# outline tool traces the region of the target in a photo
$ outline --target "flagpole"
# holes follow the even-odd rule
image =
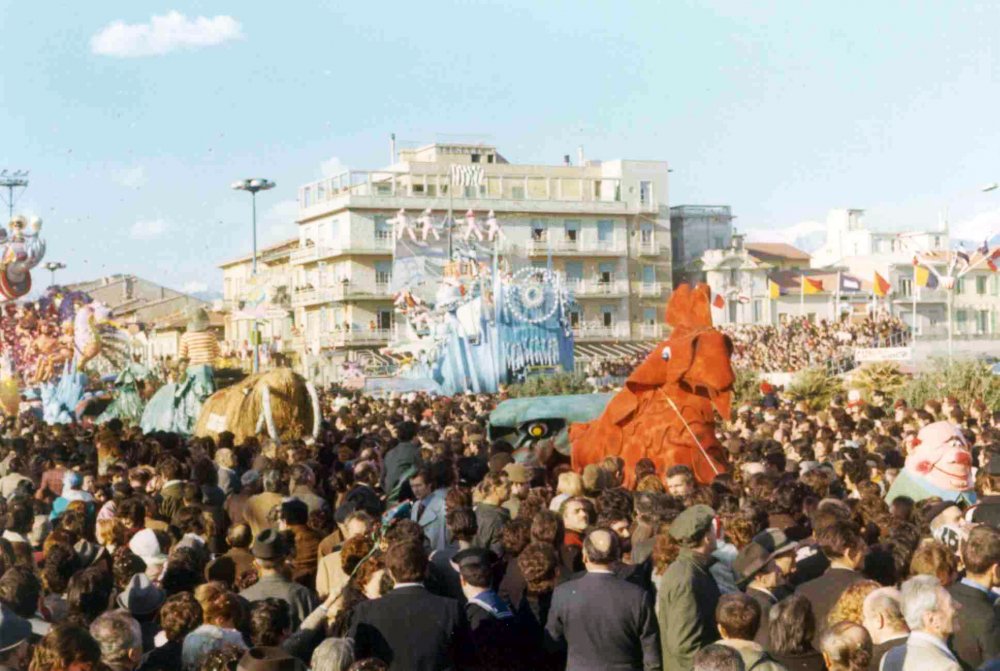
[[[914,264],[913,268],[914,270],[912,292],[912,314],[913,314],[911,326],[911,344],[915,344],[918,322],[917,305],[918,297],[917,293],[919,289],[917,278],[918,264]]]
[[[805,275],[801,273],[800,278],[800,318],[804,318],[804,306],[805,284]]]
[[[838,270],[837,275],[837,285],[834,304],[835,312],[833,318],[834,324],[840,321],[840,295],[842,284],[842,271]]]

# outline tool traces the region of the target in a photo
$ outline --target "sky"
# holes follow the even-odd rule
[[[124,271],[188,291],[221,288],[219,262],[250,251],[250,196],[228,186],[243,177],[269,177],[278,187],[257,197],[261,244],[295,236],[296,187],[340,168],[373,169],[388,163],[388,135],[394,131],[403,145],[474,139],[493,144],[513,163],[556,163],[583,144],[587,157],[669,160],[671,204],[730,204],[739,229],[761,240],[813,229],[832,207],[864,208],[871,227],[891,229],[934,227],[945,211],[958,238],[981,239],[1000,230],[1000,191],[980,192],[983,185],[1000,180],[1000,2],[818,2],[721,0],[650,2],[523,1],[489,2],[274,3],[125,1],[28,3],[0,1],[0,168],[31,170],[31,183],[16,209],[42,217],[49,259],[66,263],[60,283]]]

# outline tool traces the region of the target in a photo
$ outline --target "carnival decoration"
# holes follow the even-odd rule
[[[322,417],[319,399],[315,388],[300,375],[287,368],[277,368],[267,372],[250,376],[235,384],[219,391],[206,400],[194,429],[194,436],[216,438],[224,431],[233,432],[237,444],[263,432],[277,442],[318,436]]]
[[[497,219],[493,210],[489,210],[486,223],[487,227],[487,239],[492,242],[498,239],[505,241],[506,237],[498,223]]]
[[[395,226],[396,236],[397,240],[402,240],[404,235],[408,235],[411,241],[416,242],[416,233],[406,214],[405,210],[401,208],[397,213],[396,217],[392,221]]]
[[[709,287],[699,283],[694,289],[683,283],[673,293],[667,305],[666,320],[673,330],[668,340],[659,344],[627,379],[623,390],[617,393],[597,420],[570,426],[571,458],[573,467],[578,470],[612,455],[623,457],[625,462],[626,486],[633,486],[635,463],[642,458],[650,458],[660,474],[673,465],[683,464],[690,467],[699,483],[707,484],[725,470],[723,452],[715,434],[715,414],[729,418],[734,375],[731,365],[732,342],[712,325]]]
[[[904,467],[893,482],[886,496],[886,500],[891,503],[896,497],[905,496],[917,501],[931,497],[939,497],[944,500],[974,503],[976,499],[972,474],[972,459],[968,444],[959,426],[946,421],[941,421],[927,425],[920,430],[905,461]]]
[[[470,208],[465,215],[466,228],[464,232],[464,240],[469,241],[471,237],[475,237],[477,241],[482,242],[484,238],[483,232],[476,219],[474,212]]]
[[[46,248],[45,243],[39,236],[42,224],[41,218],[33,217],[29,224],[23,216],[17,214],[9,223],[10,232],[0,228],[0,300],[12,300],[24,296],[32,289],[30,270],[38,265],[43,259]]]
[[[130,363],[121,370],[115,379],[113,400],[95,420],[97,424],[102,424],[114,419],[119,419],[127,425],[136,425],[140,424],[145,405],[145,400],[143,396],[143,389],[151,381],[152,375],[147,367],[134,363]]]
[[[433,236],[434,240],[440,240],[440,236],[432,221],[432,212],[431,208],[426,208],[423,212],[418,220],[420,227],[421,240],[425,242],[428,241],[428,236]]]

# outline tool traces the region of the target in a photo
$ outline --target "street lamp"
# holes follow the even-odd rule
[[[56,271],[67,268],[65,263],[51,261],[46,263],[43,267],[51,273],[51,286],[56,286],[55,281],[55,275]]]
[[[983,192],[989,192],[1000,188],[1000,184],[994,182],[984,186],[981,190]]]
[[[232,183],[231,188],[235,190],[247,191],[251,193],[252,199],[252,277],[256,277],[257,271],[257,238],[256,215],[256,194],[260,191],[270,190],[276,186],[274,182],[263,178],[242,179]],[[259,373],[259,333],[256,315],[253,320],[251,340],[254,348],[252,373]]]

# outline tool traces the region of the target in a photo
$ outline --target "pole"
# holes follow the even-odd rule
[[[252,199],[252,278],[256,281],[257,271],[257,240],[256,217],[256,191],[251,191]],[[259,371],[259,333],[256,313],[253,318],[251,339],[253,348],[253,355],[252,372],[256,375]]]
[[[914,268],[913,284],[911,289],[912,293],[912,311],[911,336],[911,345],[915,344],[917,333],[918,317],[917,306],[919,289],[917,279],[917,272],[920,264],[916,264],[912,267]]]
[[[453,260],[453,230],[454,226],[453,213],[453,192],[454,188],[453,177],[453,171],[449,170],[449,185],[448,189],[449,199],[447,220],[448,230],[448,264]]]
[[[800,278],[800,318],[804,318],[804,307],[805,285],[805,275],[801,273]]]
[[[948,309],[948,355],[949,365],[952,361],[953,351],[953,297],[955,288],[954,284],[948,291],[947,311]]]

